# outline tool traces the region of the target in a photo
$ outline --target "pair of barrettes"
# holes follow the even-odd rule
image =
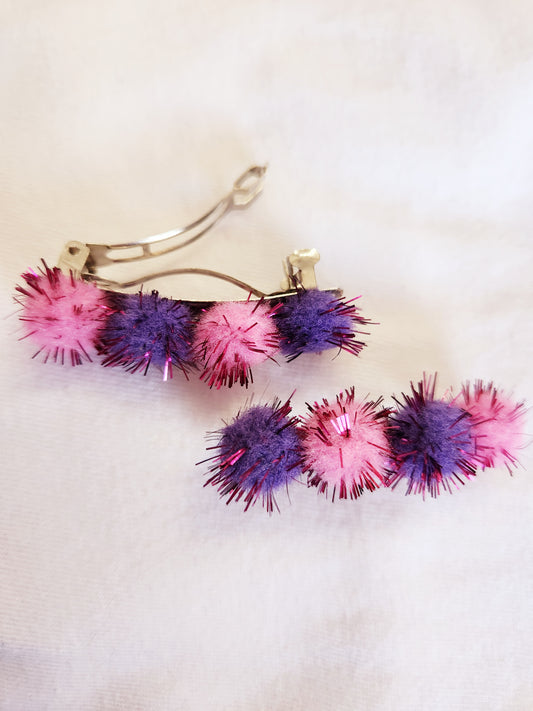
[[[290,400],[252,406],[238,413],[234,420],[212,435],[218,441],[208,449],[216,452],[201,464],[210,461],[207,484],[215,486],[227,503],[243,500],[245,510],[260,500],[269,512],[278,508],[275,495],[306,476],[307,485],[332,498],[357,499],[365,490],[374,491],[381,487],[395,488],[402,480],[406,485],[406,493],[436,496],[443,491],[450,491],[473,477],[478,470],[504,465],[510,472],[518,463],[517,454],[523,443],[524,404],[514,402],[490,383],[465,384],[456,396],[450,391],[442,398],[436,398],[436,376],[426,377],[399,399],[393,397],[395,407],[384,407],[382,398],[374,400],[356,398],[354,387],[339,394],[332,403],[325,399],[307,405],[308,413],[302,417],[292,415]]]
[[[173,269],[149,274],[122,283],[102,276],[101,269],[115,265],[128,264],[167,254],[195,242],[232,210],[247,207],[261,192],[266,168],[254,166],[239,177],[230,193],[204,215],[186,227],[147,237],[136,242],[107,245],[70,241],[64,247],[57,267],[44,266],[21,275],[25,283],[16,290],[26,337],[38,347],[34,357],[75,365],[98,358],[104,366],[120,366],[131,372],[147,373],[151,365],[159,367],[166,381],[177,367],[187,376],[194,369],[210,387],[231,386],[236,383],[247,386],[252,379],[252,368],[267,360],[282,356],[290,361],[304,353],[337,348],[357,355],[365,345],[361,338],[369,321],[361,316],[354,299],[345,300],[340,289],[318,290],[314,267],[320,256],[314,248],[296,251],[285,260],[285,279],[281,290],[266,293],[237,278],[211,270],[198,268]],[[229,282],[247,293],[246,300],[213,302],[162,297],[157,291],[129,293],[123,291],[157,278],[195,273]]]
[[[283,288],[268,294],[232,276],[201,268],[172,269],[144,275],[127,282],[113,281],[99,273],[104,268],[164,255],[194,243],[231,210],[246,207],[261,193],[266,167],[252,167],[235,182],[232,191],[203,216],[186,227],[130,242],[110,246],[72,241],[65,245],[56,268],[43,267],[23,274],[25,284],[16,288],[26,337],[35,342],[43,359],[76,365],[99,356],[104,366],[121,366],[132,372],[147,372],[151,365],[160,367],[166,380],[177,367],[186,375],[194,368],[211,387],[249,385],[252,367],[281,353],[289,362],[307,351],[316,353],[335,347],[357,355],[365,344],[358,338],[369,321],[361,316],[353,301],[344,300],[340,289],[318,290],[314,269],[319,256],[316,250],[297,250],[286,259]],[[209,481],[228,502],[244,500],[246,510],[260,499],[270,512],[276,506],[275,493],[304,476],[309,486],[332,498],[356,498],[365,491],[406,481],[407,492],[435,496],[470,479],[478,470],[500,465],[516,467],[525,410],[523,403],[514,403],[490,384],[464,385],[457,396],[435,397],[436,377],[425,378],[392,407],[384,407],[382,397],[375,401],[356,399],[354,387],[338,395],[331,405],[326,399],[309,405],[306,417],[292,416],[290,401],[259,405],[243,410],[219,432],[209,462]],[[157,291],[130,293],[123,291],[159,277],[195,274],[224,280],[247,292],[245,300],[217,302],[160,297]]]

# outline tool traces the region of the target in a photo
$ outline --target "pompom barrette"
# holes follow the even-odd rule
[[[436,376],[426,377],[400,398],[393,397],[394,407],[384,407],[382,398],[375,400],[357,399],[354,387],[341,393],[331,402],[325,399],[307,405],[308,413],[302,417],[292,415],[290,401],[252,406],[239,412],[231,422],[210,436],[215,438],[217,444],[207,448],[216,453],[199,464],[210,463],[206,484],[215,486],[226,503],[243,500],[245,511],[259,500],[270,513],[277,505],[276,494],[304,477],[308,486],[332,499],[356,499],[365,491],[373,491],[380,487],[396,488],[401,481],[406,483],[406,493],[436,496],[445,491],[450,492],[486,468],[504,466],[510,471],[518,465],[517,452],[523,446],[524,404],[516,402],[489,383],[464,384],[457,396],[450,391],[442,398],[436,397]]]
[[[266,168],[255,166],[246,171],[234,184],[232,191],[203,216],[186,227],[144,238],[139,241],[111,245],[93,244],[71,241],[64,246],[57,267],[44,266],[22,274],[24,284],[16,287],[24,331],[22,338],[31,340],[38,349],[32,357],[75,365],[97,358],[104,366],[120,366],[128,371],[146,373],[152,365],[159,367],[166,381],[177,368],[186,375],[195,370],[210,387],[248,385],[252,378],[252,368],[264,361],[283,355],[289,362],[304,353],[338,348],[357,356],[365,344],[361,339],[369,321],[361,315],[353,300],[344,300],[341,289],[321,290],[317,288],[314,267],[320,256],[315,249],[297,250],[285,260],[285,282],[280,290],[268,294],[232,276],[201,268],[170,269],[122,282],[109,280],[100,274],[101,268],[132,263],[166,254],[194,243],[230,211],[248,206],[261,193]],[[124,291],[156,278],[184,274],[195,274],[227,281],[248,293],[243,301],[215,302],[166,298],[156,291],[132,293]]]

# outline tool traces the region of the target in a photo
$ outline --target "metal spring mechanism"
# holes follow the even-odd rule
[[[239,279],[216,271],[200,268],[173,269],[146,274],[139,278],[123,282],[111,280],[100,275],[99,270],[103,267],[136,262],[167,254],[192,244],[217,224],[228,212],[247,208],[262,192],[267,166],[253,166],[241,175],[234,183],[231,191],[202,216],[187,226],[145,237],[139,240],[110,245],[70,241],[65,244],[58,261],[58,267],[65,273],[71,273],[74,277],[97,283],[100,287],[119,290],[127,289],[157,278],[189,274],[196,274],[226,281],[259,298],[274,298],[295,294],[301,289],[316,289],[315,264],[321,259],[317,249],[297,250],[287,257],[284,263],[285,277],[281,289],[272,293],[266,293]]]

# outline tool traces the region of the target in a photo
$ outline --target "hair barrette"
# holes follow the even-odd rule
[[[266,167],[253,166],[236,180],[231,192],[200,218],[187,226],[132,242],[109,245],[69,241],[62,250],[57,267],[50,268],[43,260],[43,267],[23,273],[24,285],[16,287],[25,334],[38,348],[33,357],[76,365],[98,358],[104,366],[120,366],[131,372],[147,373],[151,365],[161,368],[166,381],[177,367],[186,375],[194,369],[210,387],[231,386],[236,383],[247,386],[252,379],[252,367],[281,354],[290,361],[305,353],[337,348],[357,356],[364,346],[361,328],[370,323],[351,300],[344,300],[341,289],[318,290],[314,268],[320,257],[315,249],[296,250],[285,261],[285,278],[281,290],[266,293],[237,278],[208,269],[196,268],[171,269],[143,275],[127,281],[112,280],[101,273],[105,268],[138,262],[164,255],[192,244],[213,227],[230,211],[247,207],[262,191]],[[247,293],[244,300],[213,302],[162,297],[157,291],[132,293],[126,291],[158,277],[194,274],[226,281]]]
[[[436,397],[436,376],[426,377],[400,398],[393,397],[394,406],[384,407],[382,398],[375,400],[357,398],[353,387],[341,393],[331,402],[325,399],[307,405],[307,416],[299,417],[291,414],[290,400],[252,406],[239,412],[231,422],[210,436],[218,441],[207,449],[216,453],[199,464],[209,462],[208,478],[204,486],[213,485],[227,502],[243,500],[246,510],[260,500],[270,513],[277,507],[275,495],[306,475],[308,486],[331,498],[356,499],[365,491],[373,491],[380,487],[395,488],[402,481],[406,483],[406,494],[436,495],[463,484],[481,470],[504,465],[510,471],[518,465],[517,452],[523,445],[524,403],[517,403],[489,383],[478,382],[463,385],[458,396],[449,391],[441,398]]]

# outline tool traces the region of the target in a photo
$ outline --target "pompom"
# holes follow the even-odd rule
[[[509,471],[518,464],[517,454],[519,449],[523,446],[524,434],[525,407],[523,403],[515,403],[507,396],[498,391],[491,382],[485,385],[482,381],[476,381],[472,388],[468,382],[463,386],[460,394],[453,400],[454,404],[470,413],[472,420],[472,424],[477,454],[483,468],[505,465]]]
[[[341,298],[337,298],[330,292],[313,289],[300,291],[296,295],[284,298],[275,317],[281,337],[281,349],[289,361],[306,352],[316,353],[333,348],[339,348],[358,356],[365,344],[356,338],[356,332],[361,325],[367,325],[369,321],[361,317],[358,310],[352,302],[348,302]]]
[[[110,310],[107,305],[105,293],[93,284],[73,278],[72,274],[66,275],[57,267],[49,268],[43,260],[43,268],[38,272],[29,272],[22,275],[26,285],[15,287],[21,296],[16,296],[16,300],[22,307],[22,312],[19,318],[24,324],[26,334],[22,338],[29,338],[39,347],[33,358],[42,353],[45,363],[51,358],[55,361],[63,363],[67,360],[73,365],[79,365],[85,360],[91,361],[98,335]]]
[[[227,505],[233,500],[238,501],[244,497],[245,511],[260,498],[270,513],[275,507],[279,510],[275,497],[275,492],[288,485],[301,474],[301,450],[296,417],[290,417],[291,408],[289,401],[282,404],[277,400],[271,405],[258,405],[238,414],[231,424],[227,425],[216,434],[219,438],[218,444],[208,449],[217,449],[218,453],[207,461],[213,461],[210,470],[211,475],[205,485],[217,486],[221,497],[227,497]]]
[[[157,290],[145,295],[142,291],[137,294],[128,294],[114,293],[110,298],[113,309],[100,336],[99,351],[104,356],[103,365],[110,366],[122,366],[132,373],[141,370],[145,375],[151,364],[162,368],[164,380],[172,376],[173,366],[178,367],[186,374],[191,358],[193,324],[190,309],[182,302],[159,296]]]
[[[308,481],[309,485],[318,487],[319,492],[327,494],[331,488],[333,501],[337,492],[340,498],[357,498],[366,490],[372,491],[383,485],[385,468],[390,458],[390,453],[387,436],[387,418],[389,411],[381,407],[382,399],[375,401],[357,401],[354,387],[337,396],[336,401],[331,406],[325,398],[321,404],[307,405],[310,415],[304,420],[302,428],[302,445],[304,456],[304,470],[309,472]]]
[[[204,312],[197,323],[194,350],[203,371],[200,377],[208,383],[209,387],[232,386],[235,382],[247,386],[252,379],[251,368],[267,359],[272,358],[279,348],[279,335],[272,317],[277,307],[272,308],[262,301],[247,301],[245,302],[225,302],[216,304]]]
[[[434,497],[440,493],[441,488],[451,492],[451,485],[464,484],[463,477],[467,479],[475,475],[476,467],[475,445],[472,430],[472,418],[466,411],[451,403],[435,399],[436,376],[419,382],[417,390],[412,384],[412,395],[403,395],[404,404],[395,399],[399,408],[390,415],[390,439],[394,465],[386,483],[393,487],[402,479],[407,479],[407,493],[428,493]]]

